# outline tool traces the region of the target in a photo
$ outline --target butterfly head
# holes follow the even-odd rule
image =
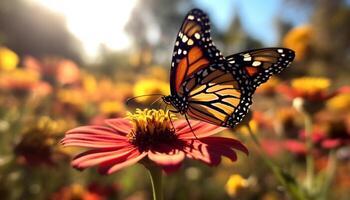
[[[170,96],[166,96],[162,97],[163,101],[167,104],[170,105],[172,101],[172,97],[169,95]]]
[[[162,97],[163,100],[166,104],[171,105],[175,108],[176,108],[177,111],[182,114],[185,114],[188,108],[188,101],[187,103],[186,99],[182,98],[179,97],[174,95],[175,96],[170,95],[168,96]]]

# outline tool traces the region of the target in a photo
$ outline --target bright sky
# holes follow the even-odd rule
[[[97,54],[101,43],[112,50],[120,50],[128,48],[132,43],[125,32],[124,28],[130,17],[130,15],[138,0],[27,0],[29,1],[36,2],[64,16],[67,22],[68,28],[82,43],[88,58],[93,59]],[[238,14],[241,18],[244,29],[253,36],[263,41],[266,46],[270,46],[275,45],[278,39],[275,24],[276,16],[287,19],[295,25],[307,22],[307,16],[299,12],[295,16],[295,10],[291,11],[287,4],[285,8],[285,1],[281,0],[194,0],[195,5],[209,13],[212,22],[221,30],[225,30],[231,22],[233,15]]]
[[[210,14],[211,21],[218,26],[221,30],[225,30],[229,25],[234,15],[238,14],[242,22],[243,28],[251,35],[262,41],[267,46],[275,45],[278,39],[276,21],[277,17],[286,20],[294,25],[302,24],[307,22],[309,16],[301,10],[294,10],[297,8],[291,6],[282,0],[194,0],[197,6],[209,12]]]
[[[138,1],[136,0],[72,0],[30,0],[38,3],[64,16],[69,30],[81,41],[88,57],[95,57],[101,44],[113,50],[120,50],[126,48],[130,45],[130,40],[124,30],[124,28],[129,19],[132,10]]]

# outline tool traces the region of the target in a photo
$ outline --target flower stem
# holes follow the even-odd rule
[[[293,199],[300,200],[304,200],[306,199],[300,190],[292,185],[287,182],[289,182],[287,179],[285,173],[284,175],[280,167],[273,162],[273,161],[269,159],[265,152],[262,148],[262,146],[259,140],[253,132],[249,124],[246,124],[249,134],[259,150],[261,156],[263,160],[271,170],[277,179],[284,187],[293,198]]]
[[[163,191],[162,176],[162,172],[160,168],[159,167],[151,166],[147,166],[148,172],[151,180],[153,196],[153,200],[163,200]]]
[[[309,114],[305,114],[305,138],[307,151],[306,160],[306,187],[310,193],[313,188],[314,182],[314,166],[313,147],[314,145],[312,139],[312,118]]]
[[[335,174],[337,164],[337,160],[336,155],[334,150],[331,150],[328,157],[328,162],[326,170],[326,175],[325,180],[323,186],[321,190],[320,200],[324,200],[327,199],[329,191],[331,187],[331,184]]]

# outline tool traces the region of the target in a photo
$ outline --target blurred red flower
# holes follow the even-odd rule
[[[317,129],[313,131],[312,136],[312,140],[314,144],[316,151],[325,151],[331,149],[339,148],[346,145],[350,144],[350,134],[346,127],[344,123],[339,121],[334,122],[330,122],[330,128],[326,131]],[[306,154],[305,131],[300,131],[298,139],[288,139],[284,141],[284,146],[285,144],[286,149],[294,153],[304,155],[302,154]]]
[[[185,157],[199,160],[211,166],[218,165],[221,161],[221,156],[225,156],[234,161],[238,158],[234,149],[242,151],[248,154],[248,151],[242,143],[234,139],[219,137],[208,137],[223,130],[224,128],[198,121],[191,120],[190,124],[196,136],[196,138],[185,120],[175,120],[169,113],[162,110],[149,110],[137,110],[135,114],[129,114],[129,119],[121,118],[105,120],[106,126],[85,126],[76,128],[69,131],[61,142],[65,146],[75,146],[92,148],[90,150],[80,154],[74,158],[72,165],[78,169],[83,169],[94,166],[98,166],[99,172],[103,174],[110,174],[117,171],[134,164],[144,159],[148,159],[153,162],[167,172],[171,172],[177,170],[181,165]]]

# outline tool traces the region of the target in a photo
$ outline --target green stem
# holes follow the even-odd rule
[[[306,187],[310,193],[313,188],[314,184],[314,172],[315,174],[314,163],[313,150],[314,146],[312,138],[312,119],[310,115],[309,114],[305,114],[305,139],[307,151],[306,160]]]
[[[163,200],[163,191],[162,176],[162,172],[160,168],[159,167],[151,166],[147,166],[148,172],[151,180],[153,195],[153,200]]]
[[[301,192],[296,188],[291,187],[288,183],[288,180],[286,180],[285,176],[280,168],[271,160],[268,157],[263,149],[261,144],[259,140],[256,136],[252,131],[248,123],[246,126],[247,126],[249,134],[256,145],[258,149],[263,160],[271,170],[279,182],[283,185],[285,189],[287,189],[289,194],[294,198],[292,199],[301,200],[305,200],[305,198]]]
[[[322,200],[327,199],[330,187],[335,174],[337,164],[337,160],[336,155],[334,150],[331,150],[328,157],[328,162],[326,170],[326,175],[325,180],[323,186],[321,190],[320,200]]]

